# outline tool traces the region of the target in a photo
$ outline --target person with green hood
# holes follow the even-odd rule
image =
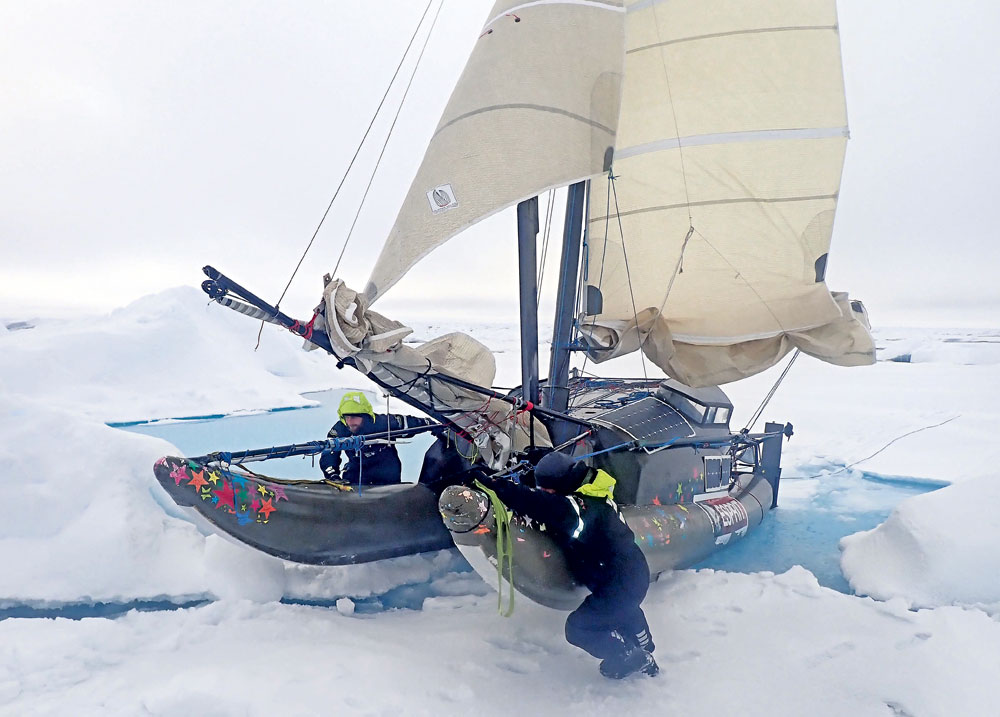
[[[536,488],[491,476],[478,478],[514,512],[544,525],[544,530],[563,550],[574,578],[591,591],[580,606],[568,616],[565,626],[566,640],[602,660],[599,671],[606,677],[619,679],[638,672],[651,676],[657,675],[659,669],[652,655],[654,644],[641,605],[649,586],[650,572],[645,558],[613,500],[615,479],[603,470],[591,468],[563,453],[550,452],[540,460],[534,470]]]
[[[349,451],[346,468],[341,469],[341,452],[328,449],[323,452],[320,459],[320,467],[326,479],[355,486],[368,486],[397,484],[401,482],[401,462],[395,446],[387,442],[365,442],[359,451]],[[401,415],[376,414],[371,404],[362,391],[355,391],[344,394],[338,409],[339,420],[329,431],[328,438],[343,438],[360,435],[383,434],[393,431],[438,424],[430,419]]]

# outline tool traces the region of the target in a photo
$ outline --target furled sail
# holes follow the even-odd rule
[[[398,281],[420,258],[468,226],[541,191],[596,175],[608,168],[615,136],[620,95],[624,22],[623,0],[498,0],[493,9],[444,112],[364,292],[371,302]]]
[[[602,361],[640,348],[669,375],[693,386],[726,383],[767,369],[794,347],[832,363],[855,366],[874,362],[874,348],[863,306],[827,289],[824,279],[848,133],[835,0],[721,0],[709,3],[695,0],[627,0],[623,94],[614,155],[613,180],[606,174],[592,181],[585,278],[587,287],[582,332],[593,360]]]
[[[495,360],[489,349],[471,337],[457,332],[441,336],[416,346],[405,345],[404,339],[412,333],[412,329],[370,310],[364,296],[350,289],[340,280],[333,280],[325,287],[321,315],[313,321],[321,321],[335,354],[342,359],[351,358],[359,369],[386,386],[406,394],[437,415],[447,418],[460,428],[486,464],[495,469],[504,467],[512,451],[523,451],[532,443],[543,446],[552,446],[546,427],[527,412],[500,400],[449,382],[448,378],[459,379],[477,386],[490,387],[495,376]]]

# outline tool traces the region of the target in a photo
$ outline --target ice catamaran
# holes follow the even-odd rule
[[[192,506],[231,536],[282,558],[321,565],[362,562],[458,544],[487,571],[495,571],[498,528],[514,530],[514,586],[531,598],[554,607],[574,607],[580,597],[556,547],[532,525],[497,518],[482,492],[461,485],[439,490],[465,470],[510,471],[548,447],[569,452],[617,477],[616,497],[655,574],[692,564],[755,527],[776,503],[783,424],[767,423],[762,434],[730,428],[731,403],[718,385],[759,373],[794,350],[840,365],[872,364],[875,350],[862,304],[829,290],[824,280],[848,132],[835,1],[572,0],[498,1],[490,13],[364,290],[356,293],[338,279],[327,280],[321,305],[311,321],[295,321],[209,266],[205,291],[220,303],[289,328],[402,400],[446,424],[465,459],[442,451],[425,477],[443,480],[348,491],[323,482],[273,480],[240,467],[252,458],[321,451],[328,441],[253,452],[161,459],[154,472],[178,503]],[[413,347],[403,342],[410,329],[371,310],[372,305],[429,252],[481,220],[516,204],[520,278],[522,387],[508,392],[491,390],[496,365],[489,349],[468,335],[452,333]],[[539,194],[568,186],[554,335],[547,381],[538,376],[536,257]],[[668,375],[666,380],[593,378],[568,370],[574,354],[598,363],[636,351]]]

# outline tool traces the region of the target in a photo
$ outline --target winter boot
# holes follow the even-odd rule
[[[613,679],[621,679],[638,672],[651,676],[654,676],[660,671],[652,655],[639,647],[633,647],[619,655],[603,660],[600,665],[600,672],[603,676]]]
[[[648,628],[646,628],[635,634],[634,637],[636,644],[648,653],[654,652],[655,646]]]

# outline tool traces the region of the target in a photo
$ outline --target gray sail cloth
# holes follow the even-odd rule
[[[552,446],[545,426],[510,404],[438,379],[440,374],[484,387],[490,387],[496,372],[495,359],[489,349],[469,336],[458,332],[447,334],[413,347],[402,342],[413,330],[370,309],[364,296],[350,289],[339,279],[328,284],[324,292],[324,315],[321,319],[335,353],[340,359],[352,357],[360,369],[448,417],[468,434],[486,463],[495,470],[504,467],[511,452],[524,450],[530,443],[530,421],[534,421],[535,445]]]
[[[590,352],[596,362],[644,347],[666,373],[694,386],[732,380],[766,369],[794,346],[832,363],[855,365],[874,362],[874,347],[860,302],[837,299],[826,286],[825,277],[848,131],[835,0],[770,0],[766,2],[682,0],[503,0],[495,5],[447,107],[366,288],[368,299],[378,298],[424,255],[475,222],[551,187],[592,177],[585,262],[588,303],[580,320],[586,343],[611,349]],[[611,187],[607,174],[612,154],[615,179]]]

